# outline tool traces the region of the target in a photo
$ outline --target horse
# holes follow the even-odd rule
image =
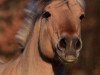
[[[84,5],[85,5],[83,0],[29,0],[23,11],[25,12],[24,15],[25,13],[24,21],[22,26],[18,31],[16,34],[16,40],[19,44],[22,51],[22,53],[14,60],[8,62],[8,63],[0,65],[1,66],[0,71],[0,75],[64,75],[65,65],[67,65],[69,63],[75,63],[78,59],[80,51],[82,47],[81,32],[81,22],[84,17],[85,12],[84,11],[85,7]]]

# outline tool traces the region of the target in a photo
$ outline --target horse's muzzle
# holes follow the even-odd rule
[[[68,62],[68,63],[76,61],[79,55],[79,52],[82,47],[82,42],[80,37],[76,36],[71,37],[65,36],[64,36],[60,38],[57,44],[56,49],[57,55],[59,56],[60,60],[65,61],[63,62]]]

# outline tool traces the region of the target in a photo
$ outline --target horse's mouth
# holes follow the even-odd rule
[[[77,59],[76,57],[72,55],[68,55],[65,57],[60,56],[58,55],[59,60],[63,63],[66,64],[70,63],[74,63],[78,60]]]
[[[58,57],[58,58],[62,63],[66,64],[71,63],[75,63],[76,62],[78,58],[76,54],[72,53],[73,54],[69,53],[71,54],[66,54],[66,52],[58,51],[60,50],[56,49],[56,53]]]

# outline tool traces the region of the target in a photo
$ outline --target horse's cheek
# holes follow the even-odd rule
[[[52,44],[51,44],[49,35],[45,29],[41,31],[40,38],[40,46],[42,54],[46,56],[47,57],[52,59],[54,57],[54,53],[52,48]]]

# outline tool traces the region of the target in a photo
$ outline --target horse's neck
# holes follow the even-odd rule
[[[54,75],[52,68],[52,65],[48,63],[45,62],[45,60],[44,62],[40,56],[38,48],[38,41],[40,26],[40,24],[37,24],[34,28],[34,29],[31,40],[30,39],[25,50],[22,57],[21,61],[22,65],[21,63],[22,67],[21,66],[22,70],[21,68],[23,74],[21,75],[33,75],[31,74],[36,75]]]

